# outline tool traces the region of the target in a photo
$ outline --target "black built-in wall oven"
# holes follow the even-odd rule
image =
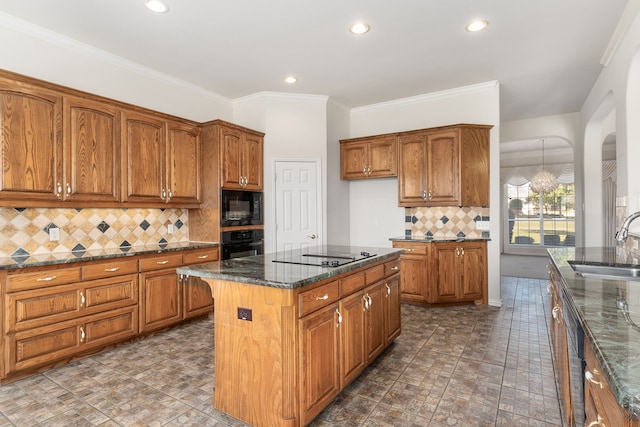
[[[262,254],[264,246],[264,235],[261,227],[254,227],[263,225],[263,193],[257,192],[226,190],[222,190],[221,195],[221,247],[222,251],[221,260]],[[225,229],[233,226],[233,229]]]

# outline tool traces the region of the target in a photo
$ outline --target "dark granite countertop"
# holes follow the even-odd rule
[[[490,241],[490,238],[478,238],[456,237],[443,237],[421,236],[402,236],[400,237],[392,237],[388,239],[391,241],[397,241],[420,242],[429,242],[427,243],[436,242],[463,242],[486,241]]]
[[[621,280],[608,280],[577,275],[568,262],[576,260],[586,263],[610,265],[638,265],[637,257],[621,248],[609,247],[595,248],[554,248],[548,250],[552,261],[559,270],[564,284],[572,301],[584,330],[586,339],[590,342],[617,399],[620,405],[636,417],[640,416],[640,328],[634,325],[640,325],[640,280],[633,281]],[[619,306],[620,301],[626,301],[628,308],[628,316]]]
[[[111,249],[89,250],[33,255],[27,255],[23,257],[0,258],[0,270],[4,270],[31,267],[65,264],[76,262],[89,261],[155,253],[169,252],[190,249],[209,248],[218,247],[219,243],[193,242],[188,241],[175,243],[159,244],[115,248]]]
[[[287,264],[273,261],[282,258],[300,254],[306,250],[296,250],[253,256],[183,267],[177,269],[178,274],[184,274],[204,278],[218,279],[250,284],[287,289],[294,289],[361,268],[365,266],[397,256],[403,251],[399,249],[328,245],[317,248],[321,251],[359,253],[364,251],[377,255],[337,267],[328,267],[294,264]]]

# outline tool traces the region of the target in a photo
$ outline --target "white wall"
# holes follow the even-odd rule
[[[380,104],[353,109],[351,113],[351,126],[350,137],[354,137],[462,123],[490,124],[494,126],[490,133],[491,140],[490,147],[490,199],[491,213],[490,231],[492,238],[488,245],[489,277],[489,304],[500,305],[500,216],[499,157],[500,125],[499,84],[494,81]],[[371,180],[352,181],[350,185],[351,203],[350,208],[351,244],[391,247],[390,238],[404,235],[404,209],[397,206],[397,179],[375,179]]]
[[[265,246],[265,252],[275,252],[275,241],[274,170],[274,162],[279,159],[319,159],[321,164],[323,201],[327,199],[327,97],[314,95],[300,95],[264,92],[237,100],[234,104],[234,122],[265,133],[264,154]],[[321,209],[322,229],[317,231],[323,236],[323,243],[326,243],[327,209],[326,203]]]
[[[0,68],[80,90],[185,118],[202,122],[214,119],[230,120],[232,116],[232,105],[229,99],[123,59],[80,43],[68,38],[4,14],[0,13]]]
[[[640,85],[640,17],[637,12],[640,8],[640,1],[630,0],[610,45],[609,55],[604,58],[608,63],[599,76],[580,112],[583,125],[584,141],[582,145],[580,171],[584,180],[584,199],[585,213],[583,229],[590,230],[602,227],[601,219],[594,213],[601,212],[601,197],[591,189],[601,186],[600,175],[594,172],[598,166],[596,153],[601,153],[602,140],[611,126],[609,115],[615,111],[615,124],[618,173],[617,181],[618,195],[627,198],[628,214],[640,208],[640,170],[636,164],[640,156],[640,97]],[[590,232],[585,232],[585,244],[589,246],[601,244],[599,241],[590,239]],[[635,234],[640,234],[640,223],[636,223],[631,229]]]
[[[327,243],[337,245],[350,245],[350,239],[350,187],[349,182],[340,180],[340,147],[339,140],[349,136],[349,117],[350,109],[329,101],[327,108],[327,222]]]

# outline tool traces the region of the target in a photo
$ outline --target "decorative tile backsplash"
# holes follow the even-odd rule
[[[189,239],[187,209],[147,209],[143,208],[115,209],[97,209],[91,208],[79,209],[45,208],[0,208],[0,257],[8,257],[32,254],[44,254],[85,250],[111,249],[129,246],[183,242]],[[60,241],[50,241],[49,228],[59,228]],[[173,224],[174,234],[168,234],[168,224]]]
[[[474,238],[489,238],[489,231],[476,230],[476,221],[489,221],[489,216],[490,208],[486,207],[453,207],[414,207],[405,209],[405,234],[408,236],[418,237],[453,238],[457,237]],[[440,220],[442,228],[437,228]]]

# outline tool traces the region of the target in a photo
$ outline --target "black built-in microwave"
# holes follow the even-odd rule
[[[263,225],[263,192],[238,191],[232,190],[222,190],[221,195],[221,226],[225,227],[230,226],[259,225]]]

